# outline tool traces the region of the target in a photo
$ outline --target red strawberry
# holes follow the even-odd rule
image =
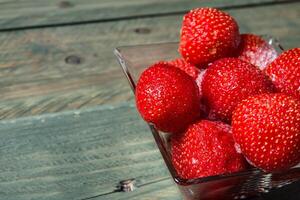
[[[294,48],[283,53],[269,65],[266,69],[266,74],[270,77],[278,91],[291,95],[292,95],[300,100],[300,48]]]
[[[243,153],[253,165],[266,171],[276,171],[286,169],[292,167],[300,162],[300,103],[296,98],[279,93],[274,94],[265,94],[252,96],[240,103],[234,111],[232,120],[233,134],[235,140],[240,146],[240,148]]]
[[[201,88],[202,90],[201,83],[202,85],[203,76],[205,73],[206,69],[199,69],[193,65],[187,62],[182,58],[178,58],[173,60],[167,62],[167,63],[172,65],[180,69],[185,72],[193,78],[196,82],[199,89],[200,97],[202,93]]]
[[[275,49],[259,36],[252,34],[242,34],[241,37],[241,41],[238,52],[237,54],[239,59],[243,60],[252,64],[258,67],[262,70],[269,64],[277,57],[277,53]]]
[[[177,58],[177,59],[169,61],[167,62],[170,64],[180,69],[185,72],[189,75],[195,80],[196,80],[200,72],[200,70],[198,68],[191,64],[187,62],[183,59],[181,58]]]
[[[200,115],[200,98],[197,85],[191,77],[181,70],[172,66],[164,62],[162,63],[158,63],[151,66],[141,74],[135,91],[137,108],[144,120],[155,125],[157,129],[166,132],[181,132]]]
[[[264,93],[272,91],[272,84],[262,72],[255,66],[241,60],[237,58],[224,58],[214,62],[207,70],[203,80],[202,87],[203,96],[204,100],[210,108],[210,118],[216,118],[221,119],[227,121],[231,120],[232,113],[237,104],[242,100],[252,95]]]
[[[184,134],[173,135],[171,138],[171,144],[172,162],[178,174],[181,178],[187,179],[203,177],[228,173],[239,171],[245,169],[246,167],[245,161],[242,155],[236,152],[230,126],[221,122],[217,122],[202,120],[190,125]]]
[[[195,81],[199,89],[199,95],[202,96],[202,86],[203,77],[206,71],[206,69],[199,69],[193,65],[187,62],[183,59],[181,58],[177,58],[177,59],[170,61],[166,62],[182,70],[192,77]],[[200,102],[200,111],[202,115],[200,116],[206,118],[208,115],[208,109],[206,105],[201,101]]]
[[[212,8],[198,8],[193,10],[192,10],[184,16],[183,21],[181,32],[181,36],[180,41],[179,50],[181,54],[186,61],[195,65],[198,67],[203,66],[217,59],[224,57],[233,55],[234,52],[238,47],[240,40],[239,29],[237,24],[235,20],[228,14],[216,9]]]

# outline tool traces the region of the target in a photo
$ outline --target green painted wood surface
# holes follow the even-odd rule
[[[0,118],[4,119],[35,115],[89,107],[102,104],[116,105],[122,102],[128,102],[133,98],[129,87],[112,52],[116,46],[179,40],[178,38],[182,15],[171,15],[173,16],[154,17],[93,24],[28,30],[0,33]],[[278,37],[284,47],[289,48],[299,46],[300,36],[300,3],[287,4],[228,10],[240,22],[241,32],[253,32],[259,34],[270,34]],[[145,32],[135,32],[141,28],[149,30]]]
[[[0,146],[1,150],[0,165],[0,199],[65,199],[78,199],[105,194],[114,191],[120,180],[135,178],[142,189],[138,192],[130,194],[132,197],[146,193],[153,188],[150,183],[159,181],[162,188],[167,188],[174,196],[179,194],[170,180],[165,181],[169,174],[154,143],[151,133],[146,125],[139,117],[132,106],[125,105],[116,107],[103,106],[83,111],[72,111],[35,117],[21,118],[14,120],[1,120],[0,125]],[[155,199],[160,199],[167,194],[162,191],[154,195]],[[117,197],[118,193],[113,195]]]
[[[164,5],[174,4],[174,10],[157,9],[158,1],[121,1],[113,7],[111,1],[101,1],[102,11],[99,15],[96,1],[72,1],[73,7],[64,2],[58,9],[58,1],[8,1],[0,0],[0,14],[4,19],[0,19],[0,29],[15,27],[44,25],[94,20],[94,18],[83,18],[82,16],[94,17],[100,22],[79,25],[0,32],[0,114],[2,121],[0,121],[0,199],[40,199],[76,199],[90,198],[95,200],[110,199],[148,199],[181,199],[178,191],[171,180],[147,127],[135,111],[130,90],[112,54],[113,48],[121,45],[173,41],[177,40],[182,14],[159,15],[146,17],[145,15],[179,12],[184,8],[198,4],[198,1],[188,1],[183,4],[176,0],[164,2]],[[258,34],[270,34],[279,38],[284,47],[291,48],[300,44],[300,2],[289,4],[265,5],[246,8],[236,8],[227,10],[240,22],[242,32],[254,32]],[[114,192],[119,181],[136,177],[138,189],[131,193]],[[110,19],[119,11],[118,20],[99,23],[105,19]],[[132,13],[144,16],[140,18],[124,19],[123,17],[133,16]],[[237,6],[247,1],[231,1]],[[91,15],[82,15],[88,11]],[[105,18],[105,13],[112,12]],[[124,12],[120,10],[119,6],[124,8]],[[141,5],[146,6],[143,12]],[[261,2],[253,0],[249,3]],[[58,21],[64,18],[68,21]]]
[[[256,5],[261,3],[286,2],[286,0],[240,0],[236,1],[228,0],[200,0],[163,0],[126,0],[113,0],[115,1],[107,0],[55,0],[47,1],[25,0],[19,1],[21,0],[0,0],[0,30],[37,26],[58,25],[74,23],[79,23],[95,21],[112,20],[118,20],[123,18],[171,13],[184,11],[192,8],[201,6],[228,7],[237,6]]]

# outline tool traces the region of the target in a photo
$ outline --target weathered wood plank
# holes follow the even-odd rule
[[[116,19],[138,16],[153,15],[180,12],[199,6],[205,6],[224,7],[253,5],[253,4],[286,2],[286,0],[241,0],[237,1],[225,0],[214,0],[216,1],[206,0],[199,1],[197,0],[167,0],[163,1],[157,0],[126,0],[128,1],[120,0],[100,0],[90,0],[86,1],[76,0],[70,0],[66,1],[62,0],[40,1],[30,0],[14,0],[10,1],[4,0],[0,0],[0,30],[8,29],[37,26],[54,25],[86,22]]]
[[[131,92],[112,52],[114,47],[122,45],[148,43],[178,40],[179,30],[181,22],[181,15],[154,17],[113,22],[65,27],[29,30],[3,33],[0,34],[0,119],[9,118],[81,108],[104,104],[116,105],[121,102],[132,100]],[[259,34],[270,34],[278,37],[284,47],[289,48],[300,45],[300,10],[300,3],[228,10],[239,21],[242,32],[253,32]],[[145,32],[134,31],[141,28],[149,30]]]
[[[16,120],[0,120],[0,153],[0,199],[26,200],[74,200],[93,199],[97,200],[108,199],[124,200],[128,199],[139,200],[178,200],[181,196],[171,179],[155,145],[151,134],[147,127],[137,115],[132,105],[125,105],[115,108],[104,106],[86,110],[65,112],[58,114],[48,114],[34,117],[20,118]],[[138,188],[130,193],[114,192],[119,181],[135,177]],[[270,197],[266,196],[265,200],[270,199],[274,200],[272,193]],[[294,185],[292,191],[299,187]],[[275,197],[281,198],[278,192]]]
[[[116,108],[108,107],[98,107],[80,112],[76,111],[25,118],[20,118],[16,120],[1,120],[0,125],[0,147],[1,151],[0,162],[0,199],[65,199],[79,199],[108,193],[114,191],[119,181],[126,179],[133,178],[137,179],[137,185],[142,185],[169,177],[169,174],[154,143],[151,133],[148,128],[138,116],[133,107],[124,105]],[[168,182],[161,185],[176,193]],[[145,193],[150,190],[143,186]],[[157,194],[157,198],[163,194]]]

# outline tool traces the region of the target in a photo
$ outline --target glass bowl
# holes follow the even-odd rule
[[[278,173],[266,173],[255,168],[245,171],[228,174],[224,174],[202,178],[192,179],[181,179],[177,174],[172,164],[171,159],[168,142],[169,134],[158,131],[155,127],[149,124],[150,129],[154,137],[156,143],[169,170],[175,182],[178,186],[184,198],[184,199],[191,200],[195,199],[200,200],[209,200],[207,199],[218,200],[243,199],[257,197],[261,196],[263,194],[294,182],[300,179],[300,166]],[[178,42],[173,42],[169,43],[152,44],[133,46],[125,46],[116,48],[114,52],[134,93],[137,81],[141,73],[149,66],[158,61],[165,60],[170,60],[180,57],[177,50],[178,46]],[[280,53],[283,49],[276,39],[269,36],[264,36],[262,37]]]

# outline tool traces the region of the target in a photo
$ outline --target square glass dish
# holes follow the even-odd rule
[[[178,186],[183,195],[184,199],[191,200],[195,199],[200,200],[209,200],[207,199],[218,200],[243,199],[259,197],[263,194],[294,182],[300,179],[300,167],[299,165],[289,170],[278,173],[266,173],[254,168],[245,171],[223,175],[213,176],[203,178],[191,179],[181,179],[177,174],[172,164],[168,140],[169,134],[161,132],[155,129],[155,127],[149,124],[150,129],[153,135],[157,145],[168,168],[175,182]],[[178,50],[178,43],[174,42],[175,43],[167,43],[120,47],[116,48],[114,52],[131,87],[134,93],[136,84],[141,73],[149,66],[158,61],[165,60],[171,60],[179,57]],[[269,36],[263,36],[266,41],[271,45],[280,53],[283,49],[279,43],[273,38]]]

